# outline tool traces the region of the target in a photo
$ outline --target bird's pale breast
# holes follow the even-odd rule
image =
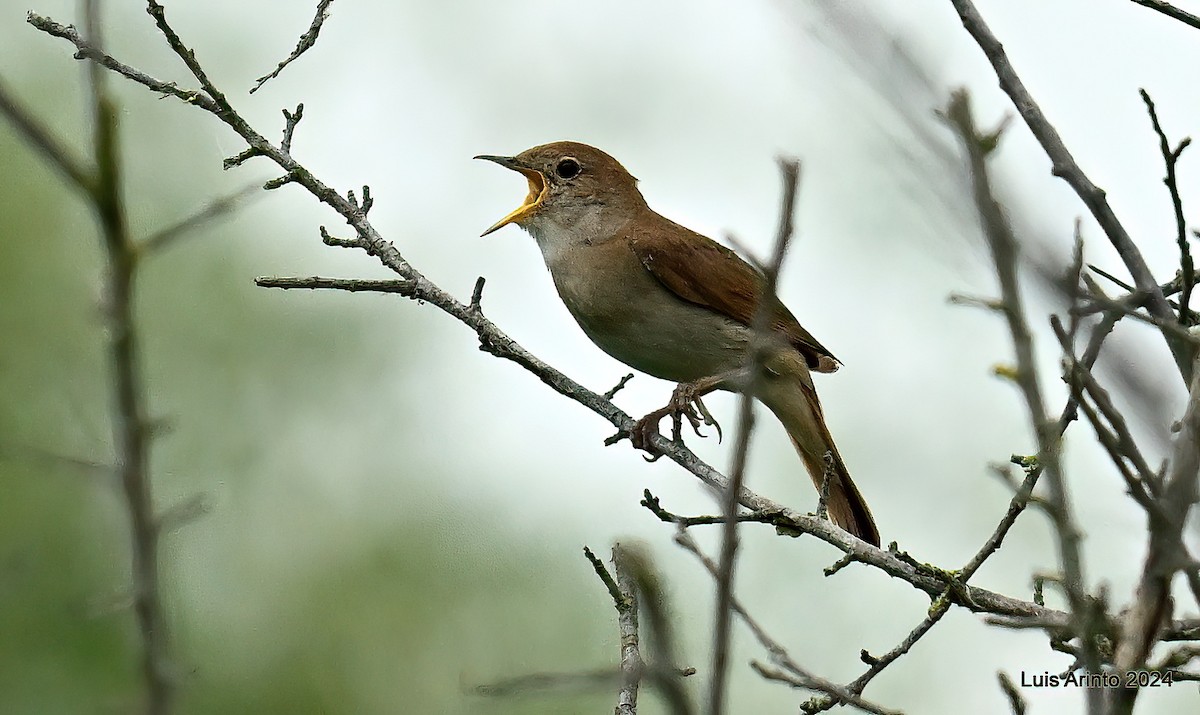
[[[566,306],[590,339],[611,356],[635,369],[666,380],[686,382],[734,370],[742,363],[750,332],[748,328],[708,309],[683,301],[660,284],[643,266],[623,238],[614,238],[593,244],[577,243],[546,256],[555,285]]]

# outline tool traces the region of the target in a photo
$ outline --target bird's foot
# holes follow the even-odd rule
[[[700,428],[705,425],[715,427],[720,441],[723,437],[721,427],[703,403],[701,396],[712,389],[706,382],[697,383],[681,383],[676,386],[667,405],[644,416],[636,422],[630,434],[630,440],[635,448],[650,453],[649,461],[656,461],[663,455],[652,444],[653,437],[660,434],[659,425],[662,418],[670,416],[672,420],[672,440],[682,444],[682,426],[685,418],[697,436],[706,437]]]

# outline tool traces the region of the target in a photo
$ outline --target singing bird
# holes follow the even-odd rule
[[[530,190],[520,206],[485,231],[483,235],[514,223],[533,235],[561,299],[587,336],[606,353],[636,370],[679,384],[670,405],[641,419],[633,437],[635,446],[646,448],[645,438],[665,415],[686,411],[692,402],[714,389],[738,391],[743,385],[754,320],[764,292],[765,276],[729,249],[656,213],[648,206],[633,177],[615,158],[583,143],[561,141],[534,147],[514,156],[477,156],[523,174]],[[826,425],[810,373],[836,371],[840,362],[799,323],[781,302],[774,300],[769,311],[773,336],[754,395],[781,421],[818,489],[829,475],[827,511],[835,525],[878,547],[881,540],[869,508],[853,481]]]

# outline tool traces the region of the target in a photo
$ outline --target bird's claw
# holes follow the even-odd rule
[[[707,436],[700,430],[702,426],[712,426],[716,428],[719,441],[723,438],[721,427],[704,404],[694,385],[685,383],[677,385],[667,405],[646,415],[637,421],[629,436],[634,447],[647,452],[654,456],[646,458],[650,462],[657,461],[663,454],[652,445],[653,438],[659,434],[659,423],[663,417],[671,416],[672,421],[672,441],[682,444],[683,421],[685,418],[696,435],[703,438]]]

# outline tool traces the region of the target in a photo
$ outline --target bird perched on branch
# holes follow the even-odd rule
[[[556,142],[532,148],[514,156],[476,156],[521,173],[527,179],[529,192],[522,204],[484,232],[484,236],[510,223],[523,227],[537,242],[561,299],[588,337],[606,353],[635,369],[678,384],[669,405],[644,417],[630,436],[636,447],[650,450],[649,440],[663,417],[687,418],[694,428],[711,419],[700,398],[713,390],[741,391],[744,387],[755,318],[765,291],[765,276],[729,249],[650,210],[634,178],[616,159],[596,148],[576,142]],[[774,296],[770,296],[770,337],[753,394],[781,421],[818,489],[828,488],[827,512],[835,524],[877,547],[881,540],[867,503],[855,486],[827,428],[810,373],[835,371],[840,363]]]

